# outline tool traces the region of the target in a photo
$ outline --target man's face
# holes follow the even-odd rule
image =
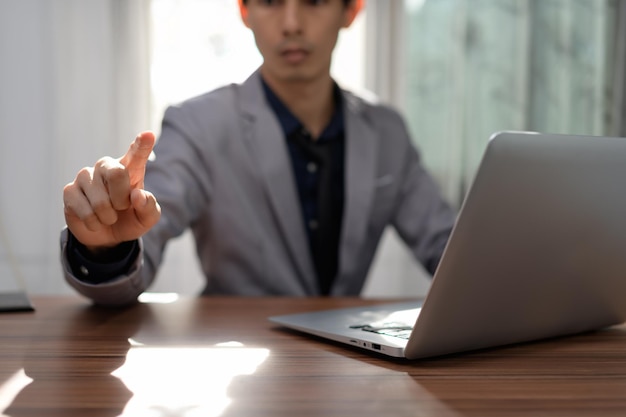
[[[354,16],[354,5],[346,6],[342,0],[248,0],[247,15],[243,22],[253,31],[258,49],[264,58],[262,72],[266,78],[279,82],[305,82],[329,76],[332,52],[335,46],[340,29],[349,26]]]

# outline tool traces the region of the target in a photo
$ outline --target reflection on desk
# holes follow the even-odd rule
[[[73,297],[34,297],[36,313],[15,313],[0,315],[0,415],[15,417],[36,416],[157,416],[377,416],[626,416],[626,326],[570,337],[421,361],[394,360],[279,328],[265,320],[268,316],[321,309],[355,306],[378,302],[353,298],[244,298],[212,297],[179,299],[170,303],[140,303],[122,310],[93,307],[86,300]]]

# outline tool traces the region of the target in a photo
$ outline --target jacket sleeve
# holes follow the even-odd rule
[[[422,164],[418,149],[412,144],[405,123],[401,119],[396,126],[400,126],[406,148],[403,164],[400,186],[392,222],[399,235],[410,249],[415,257],[431,275],[435,272],[443,253],[456,218],[456,214],[448,203],[443,197],[438,186],[435,181]]]
[[[69,233],[66,227],[61,233],[61,260],[62,268],[65,279],[69,285],[82,295],[93,300],[94,303],[103,305],[120,306],[129,304],[135,302],[145,287],[140,271],[143,257],[143,248],[142,239],[139,239],[139,254],[126,273],[106,282],[98,284],[91,284],[84,281],[75,276],[69,263],[67,251]]]

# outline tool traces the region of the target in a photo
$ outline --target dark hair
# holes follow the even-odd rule
[[[350,3],[354,1],[355,0],[343,0],[344,5],[346,5],[346,6]],[[248,0],[242,0],[242,2],[245,6],[248,2]]]

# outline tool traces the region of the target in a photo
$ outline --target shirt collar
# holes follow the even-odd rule
[[[277,117],[286,136],[288,137],[297,130],[302,128],[303,125],[270,88],[261,76],[262,85],[267,101]],[[335,108],[330,121],[323,131],[318,140],[320,141],[329,140],[337,137],[344,133],[343,101],[341,91],[337,84],[334,82],[333,93],[333,97],[335,104]]]

